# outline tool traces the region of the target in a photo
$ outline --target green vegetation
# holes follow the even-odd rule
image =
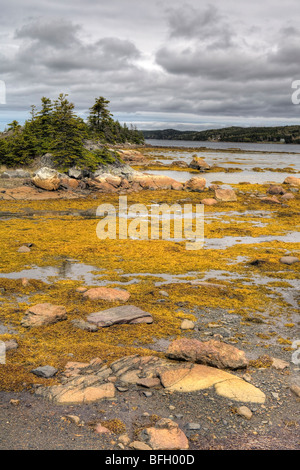
[[[41,100],[41,109],[37,110],[35,106],[31,106],[31,116],[22,127],[16,120],[9,124],[7,130],[0,135],[0,163],[9,167],[31,164],[34,159],[47,153],[52,153],[56,167],[64,170],[75,165],[84,168],[94,169],[101,163],[108,163],[115,160],[116,154],[108,150],[107,144],[127,143],[142,144],[144,140],[142,134],[133,127],[129,128],[125,123],[123,127],[118,121],[114,121],[108,109],[109,101],[102,97],[97,98],[94,105],[90,109],[90,114],[86,122],[74,113],[74,104],[69,102],[66,94],[60,94],[57,100],[52,101],[44,96]],[[91,151],[86,148],[85,144],[86,140],[93,140],[99,148]]]
[[[172,129],[148,131],[143,131],[144,138],[147,139],[172,140],[207,141],[236,142],[280,142],[298,144],[300,143],[300,126],[295,125],[293,126],[269,127],[231,127],[220,129],[213,129],[201,131],[180,131]]]

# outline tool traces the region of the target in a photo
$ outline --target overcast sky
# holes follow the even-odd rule
[[[96,97],[103,96],[110,101],[110,110],[119,122],[134,123],[141,129],[203,129],[237,125],[277,125],[300,124],[300,106],[292,103],[292,82],[300,79],[300,0],[214,0],[210,1],[182,0],[26,0],[1,0],[0,35],[0,101],[4,82],[6,86],[6,104],[0,104],[0,130],[13,119],[24,121],[32,103],[39,107],[41,96],[56,99],[59,93],[68,93],[78,114],[85,118]]]

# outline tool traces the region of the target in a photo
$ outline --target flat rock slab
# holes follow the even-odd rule
[[[30,372],[39,377],[46,378],[50,378],[54,376],[58,371],[58,369],[48,365],[44,366],[42,366],[32,370]]]
[[[238,377],[228,372],[204,365],[193,364],[190,368],[179,369],[161,371],[160,376],[161,381],[167,390],[181,392],[193,392],[213,387],[218,395],[237,401],[246,402],[261,403],[265,403],[265,396],[263,392],[251,384]]]
[[[60,199],[71,199],[78,198],[77,194],[70,190],[45,191],[39,190],[37,187],[21,186],[5,190],[5,193],[1,194],[0,199],[5,200],[37,200]]]
[[[99,327],[108,327],[112,325],[119,324],[153,323],[153,319],[150,313],[144,311],[137,307],[133,305],[127,305],[125,306],[114,307],[106,310],[93,313],[87,316],[87,321],[94,324],[95,324]]]
[[[92,288],[88,290],[83,293],[83,298],[86,298],[92,300],[96,300],[119,301],[126,301],[130,298],[130,293],[124,290],[104,287],[95,287],[97,288]]]

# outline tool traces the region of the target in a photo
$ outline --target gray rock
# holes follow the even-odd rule
[[[87,321],[94,324],[95,324],[99,327],[108,327],[115,324],[122,324],[127,323],[131,324],[140,323],[152,323],[153,319],[150,313],[146,312],[135,306],[131,305],[126,305],[124,306],[114,307],[109,309],[93,313],[87,316]]]
[[[12,340],[5,341],[5,347],[6,351],[13,350],[18,348],[18,344],[16,340],[14,339],[10,339]]]
[[[192,422],[187,424],[187,429],[190,430],[200,430],[200,424],[198,423],[194,423]]]
[[[8,178],[6,179],[15,178],[30,178],[30,173],[22,169],[17,169],[15,170],[8,170],[4,171],[1,175],[1,178]]]
[[[96,332],[98,329],[97,325],[87,322],[81,319],[75,319],[71,321],[71,322],[75,328],[78,328],[82,330],[92,332]]]
[[[297,262],[299,262],[299,258],[292,256],[283,256],[285,257],[281,257],[280,260],[281,263],[291,265]]]
[[[70,168],[68,171],[68,176],[72,178],[78,179],[82,178],[82,171],[78,169],[74,168]]]
[[[50,378],[54,376],[58,371],[57,369],[51,366],[47,365],[46,366],[42,366],[32,370],[30,372],[39,377],[46,378]]]

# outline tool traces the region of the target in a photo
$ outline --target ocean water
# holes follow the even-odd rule
[[[155,161],[162,162],[166,165],[171,165],[172,161],[180,160],[189,164],[192,159],[192,155],[196,155],[204,159],[210,166],[219,166],[225,168],[236,168],[242,171],[231,173],[217,172],[211,173],[207,170],[203,175],[209,184],[213,181],[220,181],[228,185],[240,182],[258,183],[261,184],[271,182],[278,183],[282,183],[287,176],[293,175],[299,177],[300,169],[300,145],[274,144],[257,144],[210,142],[178,141],[154,140],[147,140],[145,143],[153,146],[153,150],[150,154]],[[186,181],[196,174],[188,171],[174,171],[171,166],[169,170],[150,170],[146,173],[157,174],[164,174],[182,182]],[[230,149],[239,149],[242,151],[236,152],[230,151]],[[293,170],[293,173],[286,171],[282,171],[287,168]],[[168,148],[169,147],[176,147],[176,151]],[[192,153],[188,148],[195,149]]]

